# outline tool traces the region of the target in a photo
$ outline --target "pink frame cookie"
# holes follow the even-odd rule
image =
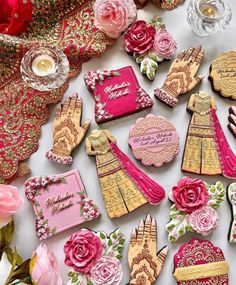
[[[45,176],[33,177],[27,180],[25,184],[25,195],[32,205],[36,216],[36,233],[39,240],[44,240],[54,235],[77,225],[97,218],[100,214],[100,212],[93,200],[89,199],[78,171],[76,169],[62,174],[51,176]]]

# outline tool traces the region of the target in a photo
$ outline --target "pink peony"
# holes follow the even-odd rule
[[[105,285],[103,284],[110,285],[116,285],[120,284],[123,274],[123,273],[120,261],[117,258],[108,256],[104,256],[94,264],[91,270],[91,280],[94,285]]]
[[[116,38],[129,27],[131,23],[135,20],[137,13],[137,9],[135,5],[133,0],[96,0],[94,6],[95,22],[95,26],[106,34],[112,38]]]
[[[177,48],[177,45],[175,41],[169,33],[164,30],[159,30],[156,34],[154,40],[153,47],[158,56],[159,56],[165,59],[171,59],[175,53]]]
[[[206,206],[202,208],[198,210],[197,210],[186,217],[188,222],[195,231],[205,236],[211,234],[213,230],[219,226],[219,220],[217,212],[211,207],[210,206]]]
[[[99,237],[97,237],[91,230],[83,229],[71,235],[69,239],[64,246],[65,260],[66,265],[73,267],[75,271],[87,274],[89,273],[91,268],[96,261],[101,258],[103,249],[103,245]]]
[[[208,192],[203,181],[199,179],[194,179],[189,177],[185,177],[179,181],[177,185],[172,190],[174,202],[177,208],[181,211],[183,211],[189,214],[201,208],[206,205],[207,202],[209,197]]]
[[[19,193],[19,190],[15,187],[10,185],[0,184],[0,228],[6,225],[11,221],[12,217],[12,215],[18,211],[23,202],[23,200]]]
[[[126,50],[129,52],[140,54],[144,54],[146,52],[153,46],[154,38],[156,33],[156,29],[152,26],[151,25],[147,25],[145,21],[141,20],[139,20],[134,23],[125,34],[124,39]]]
[[[42,244],[38,246],[31,259],[30,264],[30,273],[32,281],[34,285],[61,285],[63,284],[59,266],[55,257],[53,253],[48,249],[46,245]]]

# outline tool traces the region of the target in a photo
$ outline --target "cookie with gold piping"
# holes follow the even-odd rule
[[[223,53],[218,56],[212,63],[210,67],[210,73],[209,78],[212,84],[212,89],[218,93],[223,97],[225,98],[229,98],[233,100],[236,100],[236,95],[235,91],[236,87],[236,51],[231,51],[229,52]]]
[[[179,251],[175,254],[174,259],[174,271],[173,275],[176,279],[178,285],[211,285],[215,284],[220,285],[229,285],[228,271],[229,273],[229,266],[227,262],[221,249],[214,246],[211,242],[206,240],[193,239],[188,243],[186,243],[180,247]]]

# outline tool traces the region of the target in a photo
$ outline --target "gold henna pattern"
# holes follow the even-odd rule
[[[169,71],[166,79],[162,88],[157,88],[154,92],[155,96],[173,108],[177,104],[178,100],[177,101],[178,96],[186,93],[193,89],[203,78],[203,76],[196,76],[198,70],[203,59],[204,53],[201,46],[196,48],[192,47],[185,51],[180,53],[172,64]]]
[[[53,142],[53,146],[52,150],[46,153],[46,157],[51,160],[58,163],[67,164],[71,164],[73,161],[70,156],[72,152],[81,142],[85,135],[90,124],[90,120],[86,120],[80,127],[81,122],[82,110],[82,99],[76,94],[72,95],[74,96],[68,98],[65,103],[57,108],[55,117],[54,121]]]
[[[128,262],[130,270],[130,280],[129,285],[150,285],[154,283],[160,275],[162,268],[164,264],[167,253],[167,247],[165,247],[157,254],[156,250],[157,248],[157,240],[156,223],[155,219],[148,215],[145,220],[146,221],[141,220],[138,229],[134,229],[133,234],[132,232],[128,256]]]

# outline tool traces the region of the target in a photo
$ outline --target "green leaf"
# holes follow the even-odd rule
[[[179,215],[184,215],[186,214],[177,209],[176,205],[174,204],[171,206],[170,213],[169,217],[172,219],[173,218],[175,218]]]
[[[14,270],[12,274],[10,279],[10,283],[11,283],[16,280],[20,280],[27,279],[30,275],[29,271],[29,267],[30,259],[27,260],[22,263],[17,267]],[[29,281],[27,281],[31,283],[27,283],[25,280],[24,282],[28,284],[33,284],[31,282],[29,279]]]
[[[74,272],[70,271],[67,275],[69,276],[67,277],[73,277],[74,276]]]
[[[122,255],[120,254],[116,255],[116,256],[120,261],[122,259]]]
[[[78,276],[76,275],[75,274],[72,278],[72,283],[76,283],[78,280]]]
[[[100,231],[99,234],[101,239],[104,239],[102,240],[106,239],[107,236],[106,235],[104,232]]]
[[[167,230],[169,234],[168,236],[168,240],[172,243],[176,241],[188,231],[192,231],[192,228],[188,223],[186,219],[186,215],[182,215],[182,216],[173,219],[167,224],[166,229]]]
[[[221,199],[224,197],[225,193],[223,186],[223,185],[219,180],[215,185],[211,185],[205,184],[208,190],[209,196],[209,204],[212,208],[217,209],[224,200],[225,199]]]

